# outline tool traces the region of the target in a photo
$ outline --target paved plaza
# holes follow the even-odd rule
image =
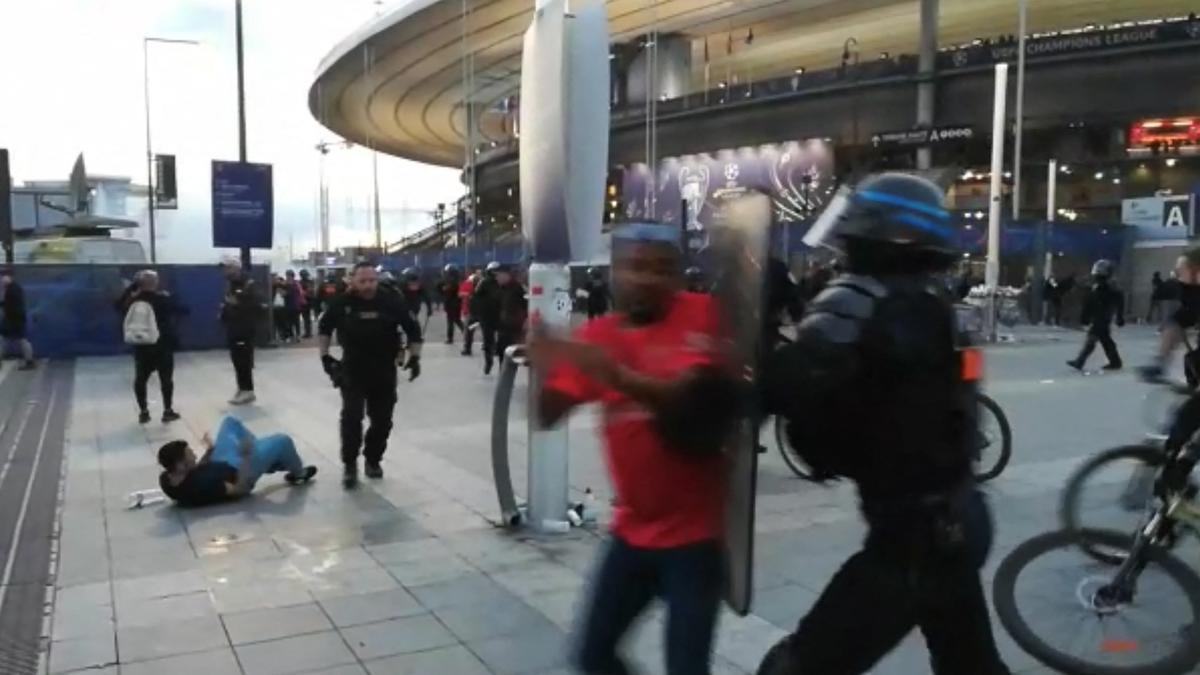
[[[224,353],[179,354],[176,398],[183,422],[138,426],[130,386],[133,367],[129,358],[93,358],[43,369],[35,377],[71,379],[56,391],[66,392],[61,528],[51,547],[52,591],[46,595],[42,672],[99,675],[281,675],[286,673],[502,675],[567,673],[566,652],[591,565],[602,543],[609,494],[590,410],[571,420],[571,480],[577,498],[591,487],[601,508],[601,528],[542,538],[500,529],[489,458],[490,420],[494,378],[481,375],[479,358],[467,359],[442,344],[428,344],[421,379],[401,386],[384,478],[347,493],[340,487],[337,430],[338,400],[310,347],[262,350],[256,369],[258,404],[232,411],[256,432],[287,431],[320,474],[310,486],[289,489],[277,476],[264,477],[253,497],[236,503],[188,511],[164,504],[127,510],[128,493],[157,486],[156,450],[164,441],[182,436],[195,444],[228,410],[234,375]],[[988,351],[988,391],[1006,409],[1015,431],[1014,459],[1003,476],[989,485],[999,533],[986,580],[1000,557],[1022,539],[1055,525],[1054,506],[1064,478],[1082,458],[1105,446],[1138,439],[1143,431],[1143,386],[1127,374],[1082,377],[1062,365],[1076,350],[1079,333],[1043,331]],[[714,674],[752,673],[767,648],[793,626],[864,533],[849,486],[819,487],[793,479],[774,449],[761,459],[753,614],[720,616]],[[662,673],[662,611],[646,615],[627,640],[626,650],[645,673]],[[930,672],[921,637],[915,633],[873,671],[878,675],[912,675]],[[511,459],[519,493],[525,486],[524,400],[518,392],[510,426]],[[1129,365],[1143,362],[1154,344],[1151,330],[1130,328],[1119,335]],[[997,626],[1002,652],[1016,673],[1049,673],[1023,654]]]

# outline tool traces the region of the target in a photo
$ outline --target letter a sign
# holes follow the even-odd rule
[[[1193,212],[1193,205],[1192,196],[1171,197],[1163,199],[1163,217],[1162,224],[1164,228],[1186,232],[1188,237],[1192,235]]]

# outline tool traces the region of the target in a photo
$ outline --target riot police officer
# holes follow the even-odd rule
[[[380,464],[392,425],[392,415],[396,401],[397,365],[406,350],[408,355],[402,368],[409,371],[411,381],[420,375],[421,330],[400,294],[381,291],[377,272],[370,264],[360,263],[353,270],[348,291],[331,299],[319,322],[319,351],[323,367],[335,386],[340,388],[343,402],[340,422],[341,454],[344,467],[343,484],[347,489],[356,486],[358,479],[357,459],[361,449],[365,460],[364,471],[369,478],[382,478],[383,472]],[[339,334],[343,358],[339,361],[330,354],[331,338],[336,330]],[[371,423],[364,437],[362,420],[365,413]],[[407,350],[404,349],[402,337],[407,337]]]
[[[956,316],[934,276],[957,259],[949,213],[942,206],[943,192],[928,180],[904,174],[886,173],[866,178],[849,196],[839,214],[826,213],[813,229],[826,234],[820,243],[844,250],[850,272],[836,279],[812,302],[798,328],[796,341],[774,352],[764,372],[766,410],[788,419],[790,440],[821,478],[846,477],[856,482],[869,531],[862,548],[841,567],[795,632],[776,644],[763,659],[758,675],[850,674],[867,672],[915,627],[920,627],[931,654],[931,670],[938,675],[999,675],[1008,673],[997,652],[979,572],[991,545],[991,515],[972,478],[972,443],[976,432],[975,382],[968,382],[958,342]]]
[[[1103,370],[1118,370],[1122,368],[1123,363],[1111,333],[1111,325],[1114,321],[1118,327],[1124,326],[1124,294],[1110,283],[1113,267],[1111,261],[1102,259],[1095,262],[1092,269],[1093,285],[1084,303],[1081,324],[1089,327],[1083,347],[1075,359],[1067,362],[1069,366],[1077,370],[1082,370],[1088,358],[1094,350],[1097,343],[1101,345],[1108,360]]]
[[[587,293],[587,313],[589,320],[602,316],[608,312],[611,304],[611,293],[607,282],[604,277],[603,271],[592,266],[587,272],[588,278],[586,289]]]
[[[426,309],[426,318],[432,315],[432,299],[423,286],[419,270],[413,267],[407,267],[402,272],[402,285],[400,290],[414,318],[419,320],[420,309],[423,304]]]
[[[484,355],[484,371],[485,375],[490,373],[497,354],[497,334],[501,318],[502,295],[498,278],[503,266],[498,261],[492,261],[486,265],[483,277],[475,286],[471,299],[470,313],[473,321],[478,322],[482,335]]]
[[[684,271],[685,285],[687,291],[694,293],[708,293],[708,289],[703,271],[698,266],[690,266]]]

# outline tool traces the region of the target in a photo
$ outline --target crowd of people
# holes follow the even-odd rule
[[[784,417],[792,444],[819,480],[846,479],[856,484],[868,533],[861,549],[846,561],[793,632],[768,650],[758,674],[865,673],[916,627],[923,632],[937,675],[1009,673],[997,650],[980,576],[994,537],[989,508],[972,475],[978,384],[963,363],[967,340],[960,330],[950,269],[959,257],[940,189],[926,179],[898,173],[867,177],[850,195],[822,244],[838,251],[837,261],[815,266],[797,283],[780,260],[767,265],[759,369],[751,372],[726,345],[718,275],[687,267],[675,227],[652,223],[626,223],[613,230],[612,271],[589,270],[579,292],[589,319],[569,334],[555,334],[530,314],[518,270],[494,261],[481,270],[447,265],[429,289],[418,269],[404,269],[397,278],[363,262],[338,281],[289,274],[272,282],[271,304],[286,317],[288,336],[299,336],[305,311],[315,315],[320,366],[341,395],[340,432],[343,488],[355,489],[361,469],[368,479],[381,480],[400,377],[420,378],[427,323],[436,306],[445,314],[447,346],[462,334],[462,354],[472,356],[476,331],[481,335],[484,374],[490,373],[510,345],[523,344],[542,379],[535,407],[536,424],[551,428],[584,403],[600,404],[603,447],[615,494],[611,538],[598,563],[573,662],[584,674],[630,673],[617,648],[623,635],[656,596],[667,603],[666,664],[671,675],[708,673],[722,587],[727,485],[726,440],[741,418]],[[281,472],[288,484],[303,484],[317,474],[283,433],[257,439],[231,417],[197,451],[180,439],[159,450],[161,489],[180,505],[197,506],[245,496],[266,473]],[[117,302],[135,365],[134,388],[141,422],[148,422],[147,379],[158,373],[166,423],[179,417],[172,404],[176,317],[185,314],[151,271],[141,272]],[[234,405],[255,401],[253,373],[257,326],[268,306],[236,259],[223,262],[227,288],[220,310],[237,384]],[[1112,262],[1095,263],[1081,322],[1088,327],[1082,352],[1068,364],[1081,370],[1097,344],[1103,347],[1111,370],[1123,366],[1110,327],[1124,324],[1124,296],[1112,281]],[[1182,308],[1168,317],[1161,357],[1142,375],[1156,378],[1179,341],[1176,326],[1192,326],[1200,314],[1200,252],[1181,258],[1177,294]],[[783,317],[791,315],[795,334],[782,337]],[[1153,293],[1163,303],[1168,282],[1158,279]],[[876,423],[861,425],[862,410],[869,410]]]

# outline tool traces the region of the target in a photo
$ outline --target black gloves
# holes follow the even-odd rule
[[[343,366],[342,362],[330,355],[326,354],[321,357],[321,360],[324,372],[329,376],[333,387],[338,388],[342,385],[344,376]]]
[[[414,354],[408,356],[406,361],[402,369],[410,371],[409,382],[413,381],[419,377],[421,373],[420,362],[420,356]]]

